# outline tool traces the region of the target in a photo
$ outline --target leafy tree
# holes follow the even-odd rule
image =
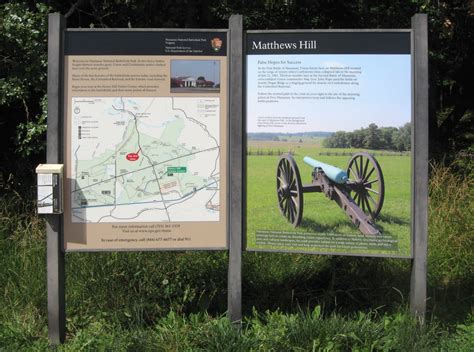
[[[339,148],[345,148],[349,147],[349,143],[348,142],[346,133],[339,131],[341,132],[336,132],[336,134],[334,136],[336,140],[336,147]]]
[[[38,3],[33,12],[23,3],[9,3],[0,7],[0,20],[2,31],[0,31],[0,47],[3,54],[0,58],[0,100],[2,129],[10,130],[17,129],[12,138],[2,138],[3,151],[8,150],[8,143],[16,144],[16,151],[22,156],[28,156],[33,153],[44,150],[44,133],[46,129],[46,103],[45,94],[47,63],[46,51],[47,31],[47,15],[49,8],[44,4]],[[17,115],[25,117],[18,120]]]
[[[381,149],[382,146],[381,141],[382,139],[380,130],[379,130],[377,125],[373,123],[371,123],[366,131],[364,139],[364,147],[368,149]]]
[[[474,9],[473,1],[453,0],[451,1],[441,1],[431,4],[425,4],[421,9],[429,15],[430,83],[430,148],[432,156],[444,159],[447,153],[468,148],[473,144],[474,122],[474,82],[472,73],[474,69]]]
[[[397,134],[395,135],[394,142],[395,149],[399,150],[400,151],[406,151],[411,149],[411,126],[409,122],[399,129]]]
[[[245,29],[307,28],[410,28],[411,17],[416,13],[427,13],[429,17],[430,81],[430,150],[433,157],[444,159],[447,152],[451,155],[456,151],[467,150],[471,146],[474,134],[474,80],[472,76],[474,64],[474,7],[470,1],[462,0],[439,1],[413,0],[408,1],[394,0],[363,0],[350,2],[342,0],[256,0],[249,2],[234,0],[221,1],[213,0],[175,0],[171,1],[135,0],[79,0],[17,1],[11,0],[0,4],[0,132],[0,154],[6,171],[30,169],[39,160],[44,160],[46,104],[46,58],[47,16],[48,12],[59,12],[67,16],[67,27],[225,28],[230,14],[243,13]],[[354,148],[362,148],[365,144],[374,146],[379,138],[381,144],[390,148],[409,149],[409,139],[405,130],[391,133],[382,129],[380,135],[374,134],[365,140],[365,131],[361,129],[345,134],[346,142]],[[347,145],[340,140],[337,145]]]
[[[335,133],[330,137],[325,139],[323,143],[325,144],[323,145],[329,148],[348,148],[349,146],[349,142],[347,138],[347,133],[343,131],[338,131]]]
[[[323,141],[323,146],[330,148],[348,148],[350,147],[359,149],[363,148],[375,150],[384,149],[405,151],[410,150],[411,136],[411,124],[407,123],[398,129],[394,127],[388,127],[378,128],[377,124],[371,123],[368,128],[363,128],[350,132],[338,131]]]
[[[356,130],[351,134],[350,139],[350,146],[354,148],[363,148],[365,135],[364,129],[358,129],[360,130]]]
[[[382,127],[380,130],[381,134],[382,144],[384,146],[383,149],[387,149],[391,150],[395,149],[394,142],[394,138],[397,133],[398,133],[398,129],[394,127]]]

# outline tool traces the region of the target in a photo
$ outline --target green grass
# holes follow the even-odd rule
[[[69,334],[68,339],[64,345],[58,347],[58,351],[239,351],[464,351],[471,351],[474,346],[474,324],[471,319],[459,325],[451,332],[434,321],[421,326],[409,313],[402,312],[390,315],[380,314],[376,311],[345,316],[338,314],[323,314],[319,305],[312,310],[289,314],[278,311],[260,314],[256,312],[244,319],[240,330],[233,326],[225,316],[213,317],[204,313],[192,314],[185,316],[171,312],[149,326],[137,325],[125,328],[117,319],[94,316],[84,327]],[[44,333],[29,340],[23,340],[13,337],[19,331],[11,331],[12,335],[5,340],[5,330],[0,330],[0,350],[9,351],[48,351],[48,341]]]
[[[279,211],[276,194],[276,169],[280,156],[261,156],[249,155],[247,161],[247,243],[249,248],[256,248],[255,237],[256,230],[274,230],[294,232],[348,234],[362,236],[335,202],[328,200],[322,193],[305,193],[304,198],[303,220],[301,226],[295,230],[283,217]],[[399,247],[392,251],[374,249],[352,249],[353,253],[387,254],[397,256],[410,256],[410,177],[411,159],[405,156],[379,156],[377,159],[383,171],[385,182],[385,201],[379,218],[376,224],[381,230],[385,238],[389,238],[397,241]],[[303,162],[304,155],[313,156],[323,162],[336,166],[345,170],[350,157],[346,156],[319,156],[318,153],[327,149],[302,148],[296,151],[295,159],[299,169],[303,184],[311,182],[312,168]],[[345,250],[321,247],[291,247],[285,249],[325,252],[344,252]],[[282,248],[275,246],[267,246],[259,245],[260,248],[271,249]]]
[[[294,151],[301,148],[320,148],[325,137],[304,137],[288,136],[290,137],[285,137],[286,141],[270,141],[248,140],[248,147],[254,153],[259,150],[276,150],[287,151],[292,150]]]
[[[66,255],[67,271],[66,299],[67,305],[67,344],[58,349],[68,351],[227,351],[339,351],[343,350],[376,351],[470,351],[474,350],[473,281],[472,269],[474,265],[473,244],[472,178],[460,178],[444,167],[437,165],[432,168],[430,187],[430,225],[428,270],[428,313],[426,326],[420,326],[406,312],[409,288],[410,262],[405,260],[295,254],[244,252],[243,257],[243,302],[244,321],[241,332],[235,331],[224,315],[227,305],[227,252],[70,253]],[[32,196],[5,194],[0,199],[0,351],[48,351],[46,311],[46,243],[44,221],[33,214]]]

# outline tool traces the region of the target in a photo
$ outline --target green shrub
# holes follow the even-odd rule
[[[470,352],[474,351],[474,316],[470,314],[470,316],[465,323],[457,325],[455,331],[451,334],[446,336],[441,342],[439,349],[441,351],[447,351]]]
[[[407,313],[398,313],[391,315],[379,315],[375,310],[365,314],[361,312],[347,316],[336,314],[322,314],[321,309],[318,305],[312,312],[301,312],[297,314],[284,314],[280,312],[267,312],[262,317],[256,316],[248,322],[252,327],[255,337],[260,340],[259,350],[286,351],[394,351],[429,350],[438,343],[437,324],[433,323],[423,326]]]

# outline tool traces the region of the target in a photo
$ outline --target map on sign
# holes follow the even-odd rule
[[[71,162],[71,195],[72,223],[144,222],[219,221],[219,161],[220,155],[219,130],[220,98],[209,97],[76,97],[72,99]]]

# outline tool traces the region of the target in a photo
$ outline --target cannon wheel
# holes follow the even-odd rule
[[[276,178],[278,202],[281,213],[295,228],[301,223],[303,208],[303,194],[300,174],[294,158],[288,154],[283,154],[278,164]]]
[[[348,164],[347,172],[349,179],[348,184],[350,191],[350,196],[364,212],[368,216],[373,220],[375,220],[379,214],[383,205],[384,199],[384,180],[382,171],[378,162],[372,155],[364,152],[360,152],[353,155]]]

